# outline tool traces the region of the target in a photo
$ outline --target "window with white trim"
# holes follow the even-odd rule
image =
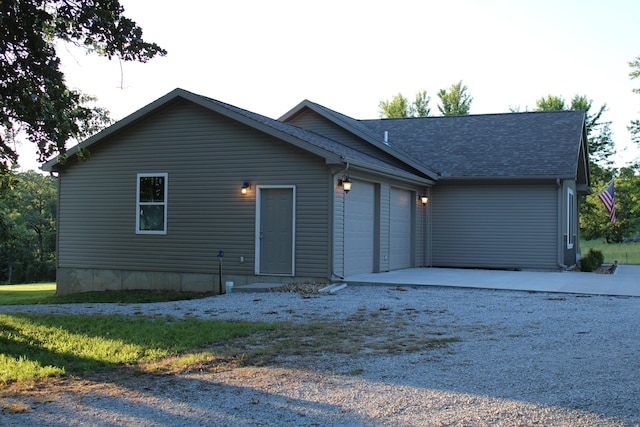
[[[575,201],[573,189],[569,188],[567,194],[568,194],[567,201],[567,249],[572,249],[574,245],[574,241],[575,217]]]
[[[167,234],[167,206],[168,184],[168,173],[139,173],[137,176],[137,195],[136,234]]]

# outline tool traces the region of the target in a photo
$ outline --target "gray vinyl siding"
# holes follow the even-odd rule
[[[511,184],[479,183],[475,184],[447,183],[441,182],[431,190],[433,196],[429,202],[432,215],[432,247],[433,265],[441,267],[513,268],[534,269],[557,269],[558,229],[557,225],[558,211],[557,189],[554,183]]]
[[[60,197],[58,265],[62,267],[198,273],[216,273],[218,268],[217,251],[224,250],[223,274],[254,274],[255,243],[256,185],[297,185],[296,225],[296,275],[326,278],[329,267],[328,257],[329,189],[327,182],[328,171],[323,159],[189,102],[182,101],[169,104],[164,109],[116,134],[91,149],[91,160],[85,163],[71,162],[60,170],[61,188]],[[135,233],[137,173],[168,173],[168,218],[166,235],[141,235]],[[245,180],[253,185],[247,196],[240,195],[240,187]]]

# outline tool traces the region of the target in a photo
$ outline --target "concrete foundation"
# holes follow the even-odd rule
[[[63,267],[57,269],[57,295],[63,295],[86,292],[133,290],[153,290],[187,292],[211,292],[217,294],[225,292],[224,283],[232,280],[237,287],[257,282],[263,283],[286,284],[291,282],[318,281],[327,279],[283,276],[229,275],[223,275],[221,288],[218,273],[211,274],[176,272],[156,272],[102,269],[95,269]]]

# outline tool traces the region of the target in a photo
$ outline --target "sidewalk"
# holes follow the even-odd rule
[[[344,281],[349,284],[381,284],[410,286],[415,285],[461,287],[529,291],[603,295],[632,296],[640,297],[640,266],[634,265],[618,265],[614,274],[601,274],[577,272],[541,272],[461,269],[443,268],[421,268],[400,270],[382,273],[360,274],[347,277]]]

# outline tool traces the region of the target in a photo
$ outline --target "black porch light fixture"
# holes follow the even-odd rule
[[[248,193],[248,189],[252,188],[251,187],[251,184],[248,182],[244,182],[241,188],[241,193],[242,195],[246,195]]]
[[[427,204],[429,199],[427,195],[425,194],[421,194],[419,197],[420,200],[423,205],[425,205]]]
[[[339,186],[341,186],[346,194],[347,193],[351,190],[352,185],[352,181],[350,180],[349,176],[343,176],[343,177],[339,182]]]

